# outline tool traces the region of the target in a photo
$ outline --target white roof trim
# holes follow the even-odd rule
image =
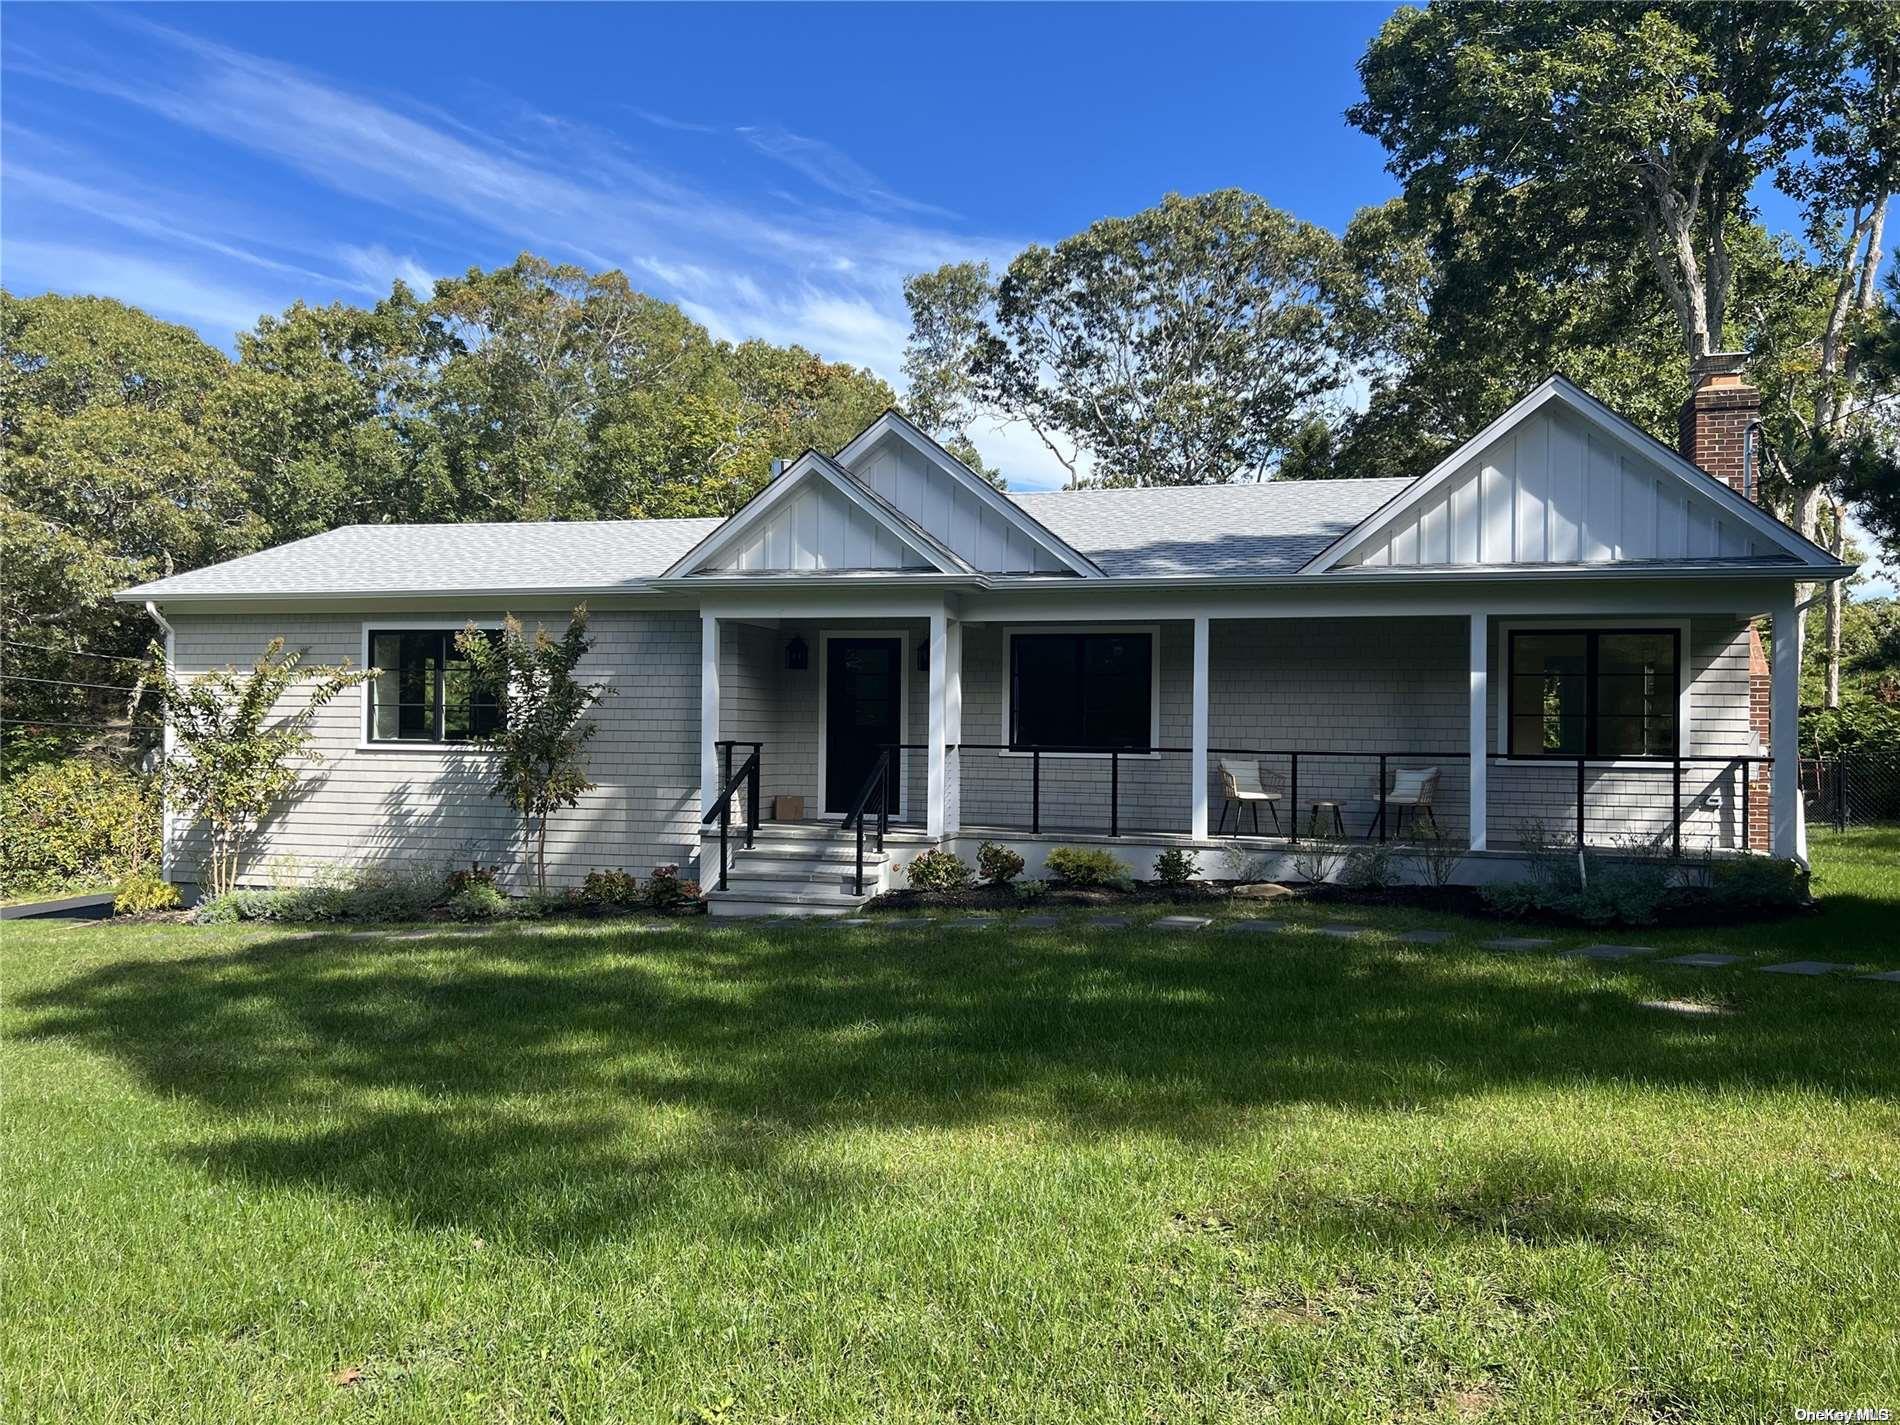
[[[1701,469],[1561,375],[1552,375],[1474,436],[1460,445],[1424,476],[1400,492],[1316,556],[1299,572],[1313,575],[1331,570],[1347,555],[1382,532],[1393,519],[1454,477],[1469,459],[1554,400],[1579,415],[1600,432],[1635,455],[1659,465],[1688,483],[1801,563],[1819,569],[1834,569],[1838,563],[1832,555]]]
[[[1026,538],[1080,576],[1088,578],[1105,578],[1105,572],[1085,555],[1081,553],[954,456],[900,412],[888,409],[842,448],[835,459],[846,467],[886,436],[896,436],[931,462],[934,466],[965,487]]]
[[[667,580],[688,576],[723,552],[780,504],[791,490],[813,479],[821,480],[857,506],[928,563],[937,573],[969,575],[976,572],[970,564],[828,457],[809,449],[724,523],[718,526],[657,578]]]

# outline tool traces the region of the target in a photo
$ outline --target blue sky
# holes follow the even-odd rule
[[[626,270],[637,285],[678,302],[720,336],[791,342],[871,367],[895,383],[907,324],[899,286],[906,274],[967,256],[1004,261],[1027,240],[1054,241],[1107,214],[1138,211],[1168,192],[1240,186],[1338,232],[1357,208],[1395,193],[1378,146],[1342,119],[1359,92],[1354,65],[1390,5],[1239,6],[319,6],[7,7],[1,112],[6,163],[0,186],[0,260],[12,291],[104,292],[191,325],[217,343],[295,299],[373,301],[399,276],[414,283],[533,250],[554,259]],[[978,441],[1019,488],[1056,482],[1058,471],[1030,437],[979,430]],[[1771,223],[1791,216],[1770,198]]]
[[[1357,208],[1394,192],[1376,144],[1346,127],[1341,112],[1358,95],[1354,63],[1389,6],[1054,7],[234,6],[8,7],[4,54],[4,265],[11,289],[106,292],[196,327],[215,343],[295,299],[372,301],[390,285],[507,261],[523,249],[595,267],[620,266],[642,287],[679,302],[721,336],[793,341],[895,378],[907,324],[899,287],[905,274],[966,256],[1005,260],[1027,240],[1055,240],[1106,214],[1136,211],[1169,192],[1241,185],[1337,231]],[[1023,485],[1055,477],[1034,444],[997,433],[985,439]]]

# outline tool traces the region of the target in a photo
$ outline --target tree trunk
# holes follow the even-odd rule
[[[545,895],[547,891],[546,872],[546,847],[548,816],[545,812],[538,818],[536,855],[537,869],[537,888],[540,894]]]
[[[1835,580],[1828,583],[1825,621],[1826,659],[1824,694],[1824,707],[1837,708],[1840,704],[1840,684],[1845,584],[1843,580]],[[1839,502],[1833,502],[1833,530],[1829,548],[1837,560],[1842,559],[1845,551],[1844,508]]]

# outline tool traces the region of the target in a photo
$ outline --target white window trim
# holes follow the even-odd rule
[[[833,811],[825,806],[827,782],[828,678],[828,646],[831,638],[897,639],[900,644],[898,669],[899,679],[900,742],[912,742],[910,694],[911,637],[908,628],[888,628],[864,629],[823,629],[819,631],[816,801],[820,818],[845,816],[849,808]],[[909,817],[908,779],[904,773],[904,760],[901,754],[897,760],[898,802],[897,816],[901,821]]]
[[[1692,673],[1691,622],[1689,618],[1615,614],[1611,615],[1559,616],[1496,621],[1495,665],[1497,669],[1496,687],[1490,702],[1489,712],[1497,728],[1494,740],[1497,758],[1515,765],[1574,765],[1576,758],[1516,756],[1509,752],[1510,640],[1511,632],[1615,632],[1633,629],[1672,629],[1678,634],[1678,725],[1677,756],[1691,755]],[[1658,759],[1587,758],[1586,767],[1616,769],[1655,768]]]
[[[359,690],[356,751],[377,754],[420,753],[437,756],[489,756],[489,750],[471,742],[449,742],[430,740],[372,740],[369,735],[373,680],[365,680]],[[413,619],[399,615],[363,620],[360,629],[360,667],[366,670],[374,666],[370,656],[370,638],[372,630],[391,632],[423,632],[443,630],[460,630],[472,624],[483,630],[500,629],[504,624],[501,618]]]
[[[1161,637],[1159,624],[1114,624],[1069,623],[1059,624],[1010,626],[1003,629],[1003,657],[1001,671],[1001,726],[998,741],[1006,746],[996,754],[1000,758],[1034,758],[1033,752],[1007,750],[1013,719],[1013,643],[1016,636],[1066,633],[1145,634],[1150,637],[1151,669],[1149,740],[1151,747],[1160,745],[1161,671],[1160,667]],[[1112,755],[1108,752],[1047,752],[1040,754],[1044,759],[1091,760],[1107,761]],[[1159,760],[1161,753],[1151,751],[1114,753],[1120,760]]]

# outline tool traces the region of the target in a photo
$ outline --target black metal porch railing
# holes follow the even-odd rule
[[[1679,860],[1683,853],[1683,780],[1685,768],[1711,766],[1722,768],[1722,775],[1739,774],[1739,817],[1742,846],[1747,847],[1752,816],[1751,797],[1756,768],[1774,765],[1773,756],[1717,755],[1619,759],[1610,767],[1602,759],[1559,757],[1517,758],[1487,755],[1486,765],[1559,769],[1574,777],[1573,822],[1577,847],[1588,847],[1588,803],[1591,767],[1610,775],[1667,775],[1671,778],[1670,854]],[[1279,762],[1285,764],[1285,797],[1290,813],[1285,839],[1296,846],[1301,840],[1302,813],[1307,809],[1301,798],[1301,765],[1355,760],[1376,763],[1375,808],[1362,836],[1384,842],[1391,834],[1388,818],[1389,773],[1394,763],[1410,766],[1441,763],[1469,765],[1470,752],[1447,750],[1365,750],[1209,747],[1208,756]],[[1123,836],[1123,759],[1194,755],[1192,748],[1159,745],[1119,749],[1060,744],[965,743],[951,745],[948,751],[1010,753],[1028,757],[1029,781],[1028,831],[1034,836],[1043,833],[1043,756],[1084,755],[1106,762],[1106,806],[1109,837]],[[1338,808],[1336,776],[1325,783],[1329,796],[1316,802],[1316,806]],[[1316,816],[1308,837],[1320,830]]]
[[[868,808],[874,797],[877,808],[877,831],[876,848],[879,855],[883,853],[889,823],[890,789],[893,785],[894,769],[901,744],[891,744],[883,747],[877,760],[841,824],[846,831],[855,828],[856,836],[854,894],[862,896],[864,892],[865,821]]]
[[[701,822],[702,826],[717,820],[719,827],[719,855],[717,889],[728,890],[730,825],[732,802],[740,783],[746,783],[745,849],[752,849],[759,819],[760,777],[763,742],[718,741],[713,744],[721,762],[721,785],[713,805],[704,810]],[[752,750],[735,774],[731,765],[735,747],[748,747]]]

